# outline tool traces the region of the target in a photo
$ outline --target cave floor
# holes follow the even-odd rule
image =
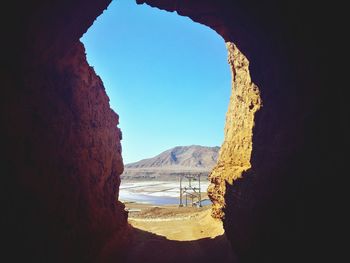
[[[213,219],[210,215],[210,207],[196,208],[180,208],[173,206],[164,207],[163,205],[159,207],[133,208],[140,213],[129,213],[129,222],[132,226],[131,230],[132,242],[128,250],[126,258],[126,262],[130,263],[143,262],[150,262],[154,263],[167,262],[218,262],[222,263],[231,262],[237,262],[231,248],[230,244],[225,235],[221,221]]]

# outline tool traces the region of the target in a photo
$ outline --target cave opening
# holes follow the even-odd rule
[[[212,215],[223,220],[225,232],[241,262],[294,262],[320,256],[318,244],[323,243],[321,222],[312,213],[314,206],[321,208],[320,215],[324,214],[324,202],[317,200],[320,187],[315,182],[329,182],[329,175],[334,174],[334,165],[327,167],[318,164],[333,164],[339,154],[333,157],[328,153],[340,153],[328,134],[341,134],[331,125],[324,125],[325,119],[331,120],[333,116],[342,117],[338,99],[330,100],[328,96],[340,94],[328,91],[333,82],[328,68],[321,62],[334,60],[334,53],[323,33],[339,26],[337,20],[323,19],[330,15],[329,5],[318,5],[314,3],[281,3],[277,1],[238,1],[136,0],[192,19],[215,30],[226,41],[232,77],[232,92],[226,119],[224,140],[217,165],[210,175],[211,181],[208,192],[213,202]],[[17,262],[25,261],[36,262],[133,262],[121,260],[133,237],[128,224],[124,205],[115,199],[119,194],[120,176],[123,171],[118,115],[111,110],[103,83],[86,61],[85,49],[79,40],[112,0],[65,1],[46,1],[6,2],[4,8],[11,19],[4,15],[3,60],[5,68],[2,108],[3,169],[4,225],[5,255]],[[195,253],[187,247],[190,243],[158,239],[159,243],[131,253],[138,262],[167,262],[161,253],[173,262],[225,262],[225,257],[219,253],[217,257],[209,255],[213,250],[211,243],[193,242]],[[249,71],[261,90],[264,107],[254,116],[262,105],[259,90],[252,82]],[[143,232],[145,239],[153,236]],[[313,242],[317,249],[309,248]],[[303,257],[306,250],[309,257]]]
[[[129,221],[133,226],[175,240],[194,240],[222,235],[224,230],[221,221],[210,216],[212,203],[208,196],[209,174],[217,163],[220,147],[223,141],[223,128],[230,95],[231,76],[227,56],[227,50],[224,39],[209,27],[192,21],[191,19],[145,5],[138,5],[132,1],[113,1],[105,12],[101,15],[81,38],[86,50],[87,60],[101,78],[110,100],[110,107],[119,114],[123,148],[122,152],[124,168],[117,198],[126,205]],[[172,217],[174,222],[168,222]],[[198,219],[204,223],[198,224]]]

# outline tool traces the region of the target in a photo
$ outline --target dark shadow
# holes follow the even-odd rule
[[[125,263],[136,263],[140,262],[144,263],[183,262],[198,262],[202,263],[211,262],[218,262],[222,263],[237,262],[234,255],[233,255],[231,247],[225,235],[222,235],[212,239],[210,238],[206,238],[193,241],[174,241],[158,235],[135,228],[131,228],[131,234],[132,240],[125,254]]]

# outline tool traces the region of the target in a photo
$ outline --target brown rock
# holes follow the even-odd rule
[[[241,173],[251,168],[250,160],[252,149],[252,131],[254,124],[254,118],[255,112],[259,110],[262,105],[258,87],[251,81],[249,70],[249,62],[246,58],[233,43],[227,41],[228,57],[228,61],[231,67],[232,77],[232,92],[226,117],[224,142],[221,148],[217,164],[214,168],[209,177],[211,181],[208,190],[208,194],[213,203],[212,215],[216,218],[224,218],[224,213],[222,209],[226,205],[224,197],[226,190],[226,183],[233,184],[234,180],[241,178]]]

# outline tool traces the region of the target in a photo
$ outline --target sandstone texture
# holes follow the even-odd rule
[[[127,231],[127,214],[124,210],[124,205],[117,201],[120,180],[119,176],[123,171],[123,164],[121,154],[121,132],[118,127],[119,116],[109,108],[109,100],[101,80],[87,62],[83,45],[79,41],[79,37],[102,9],[95,9],[90,23],[82,22],[86,25],[78,32],[74,19],[80,19],[72,15],[74,4],[67,1],[50,5],[40,1],[30,6],[23,6],[21,24],[17,31],[17,41],[13,43],[11,56],[4,54],[4,61],[8,62],[7,75],[3,79],[8,89],[3,95],[1,121],[7,125],[2,132],[2,149],[6,153],[2,159],[2,175],[4,179],[2,187],[5,229],[12,229],[4,236],[6,245],[4,251],[9,254],[9,262],[20,262],[24,259],[29,262],[96,262],[108,245],[126,243],[122,234]]]
[[[66,255],[61,255],[54,248],[48,256],[44,248],[41,252],[50,262],[69,255],[72,260],[86,260],[96,258],[108,239],[112,240],[114,234],[127,226],[127,215],[122,204],[116,200],[120,180],[119,176],[123,170],[120,140],[121,133],[118,127],[118,115],[109,108],[109,101],[101,80],[87,63],[84,48],[81,43],[76,43],[66,55],[42,67],[34,68],[23,76],[23,92],[7,103],[13,103],[9,115],[18,121],[16,130],[10,134],[17,139],[13,146],[16,152],[10,150],[7,154],[12,158],[10,173],[18,175],[16,188],[24,198],[20,202],[24,208],[19,211],[18,218],[24,217],[34,225],[26,227],[22,242],[28,242],[25,246],[30,250],[41,250],[33,240],[43,238],[56,237],[47,246],[63,244]],[[25,109],[18,108],[19,104],[26,105]],[[14,210],[18,204],[13,202]],[[77,242],[81,246],[76,248]],[[63,249],[61,245],[56,248]]]
[[[249,70],[249,62],[246,58],[233,43],[227,41],[228,57],[228,63],[230,64],[232,75],[232,92],[226,117],[224,141],[219,154],[218,162],[209,176],[211,183],[208,189],[208,194],[213,203],[212,215],[216,218],[223,218],[224,214],[222,209],[225,205],[225,199],[226,183],[232,185],[235,179],[241,178],[242,172],[246,171],[252,167],[250,161],[252,149],[252,131],[254,124],[254,118],[255,112],[259,110],[262,104],[258,87],[251,81]]]

